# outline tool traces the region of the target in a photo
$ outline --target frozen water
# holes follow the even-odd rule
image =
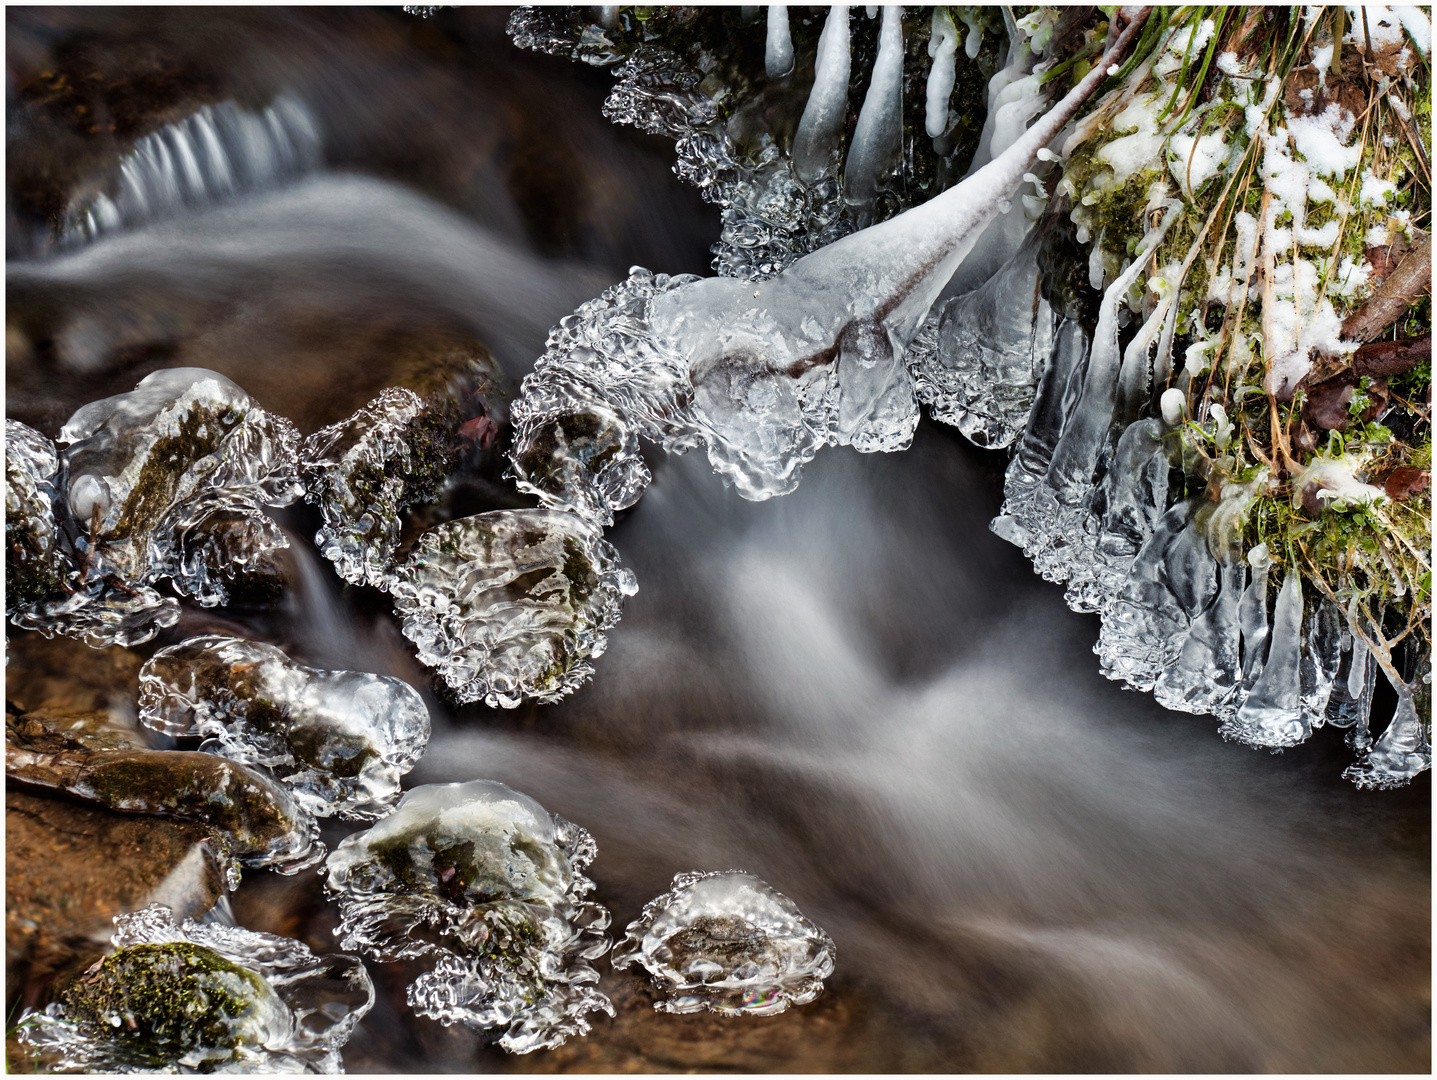
[[[608,911],[585,898],[593,888],[582,872],[597,853],[587,832],[549,813],[532,799],[491,780],[464,783],[420,786],[405,794],[393,814],[341,843],[327,861],[327,889],[339,899],[342,921],[336,931],[346,948],[358,948],[381,960],[432,956],[437,966],[409,987],[409,1003],[421,1015],[499,1033],[499,1045],[513,1054],[551,1048],[589,1030],[588,1012],[614,1012],[607,998],[596,990],[598,975],[589,962],[607,950]]]
[[[956,426],[976,445],[996,448],[1010,445],[1020,435],[1032,407],[1037,386],[1052,347],[1054,320],[1049,304],[1040,296],[1036,243],[1028,243],[982,287],[942,304],[931,313],[908,350],[908,363],[919,401],[929,406],[933,418]]]
[[[99,575],[82,573],[69,538],[59,524],[69,520],[59,482],[60,461],[54,445],[46,437],[16,421],[6,419],[6,535],[7,539],[6,612],[15,624],[51,636],[56,633],[83,639],[97,648],[113,644],[138,644],[179,620],[179,604],[146,586],[121,582]]]
[[[484,374],[476,360],[455,364],[446,385],[423,395],[409,388],[391,387],[345,420],[315,432],[304,440],[300,452],[307,500],[318,506],[324,523],[316,535],[316,544],[346,581],[387,588],[393,573],[393,556],[399,544],[405,508],[436,498],[446,480],[462,462],[465,447],[486,447],[495,430],[484,396]]]
[[[419,660],[437,670],[461,702],[483,700],[491,706],[513,708],[523,700],[555,701],[576,689],[594,671],[589,661],[601,655],[608,643],[603,632],[618,622],[623,597],[638,591],[632,573],[622,568],[612,547],[602,539],[599,528],[568,512],[539,509],[490,512],[445,523],[423,534],[407,560],[398,568],[391,588],[404,634],[417,644]]]
[[[54,444],[39,432],[15,420],[7,419],[5,432],[6,516],[6,614],[64,592],[67,580],[75,571],[63,549],[53,509],[59,461]]]
[[[75,413],[59,434],[68,481],[65,501],[79,531],[87,578],[112,578],[136,586],[168,575],[177,589],[207,606],[228,602],[227,580],[250,563],[288,546],[278,527],[263,511],[263,506],[291,503],[301,491],[296,470],[298,435],[290,421],[266,413],[233,382],[219,374],[199,368],[160,369],[143,379],[134,391],[88,404]]]
[[[48,1072],[155,1072],[342,1073],[340,1050],[375,1000],[369,975],[357,958],[339,953],[315,957],[305,945],[287,938],[216,923],[176,922],[170,908],[158,904],[115,918],[114,951],[77,979],[43,1012],[26,1014],[14,1032],[32,1064]]]
[[[863,227],[872,223],[879,190],[891,186],[902,164],[903,118],[902,114],[903,48],[902,7],[886,6],[883,10],[878,52],[872,71],[869,87],[857,123],[845,165],[843,177],[844,196],[856,225]]]
[[[787,5],[769,5],[767,16],[767,31],[765,55],[765,67],[767,76],[771,79],[779,79],[791,73],[795,65],[795,59],[791,36]]]
[[[400,779],[422,755],[430,733],[429,714],[418,692],[397,678],[351,671],[324,671],[300,665],[272,645],[230,637],[205,636],[160,650],[140,669],[139,718],[144,725],[171,736],[206,737],[205,750],[244,764],[262,766],[290,787],[296,801],[314,815],[368,820],[388,812],[399,795]]]
[[[935,7],[933,11],[930,40],[928,48],[931,64],[925,87],[926,97],[925,130],[932,139],[939,140],[949,127],[949,104],[955,81],[956,50],[958,34],[950,12],[945,8]]]
[[[1364,761],[1347,769],[1343,775],[1363,788],[1386,788],[1400,786],[1431,767],[1431,747],[1426,734],[1426,727],[1416,709],[1412,687],[1397,685],[1398,704],[1390,725],[1372,746]]]
[[[792,155],[795,176],[806,185],[812,185],[838,165],[841,137],[848,96],[851,61],[850,54],[849,9],[847,5],[832,5],[818,43],[814,82],[794,138]]]
[[[1311,734],[1311,727],[1301,707],[1301,683],[1300,660],[1303,602],[1299,573],[1288,567],[1275,604],[1267,657],[1260,675],[1238,711],[1234,722],[1224,727],[1224,733],[1236,735],[1249,744],[1280,749],[1298,744]]]
[[[676,874],[671,891],[648,903],[639,919],[629,924],[625,937],[615,948],[610,961],[615,970],[638,963],[669,996],[654,1008],[671,1013],[691,1013],[705,1010],[728,1015],[773,1015],[815,999],[823,989],[823,981],[834,971],[835,947],[825,932],[801,914],[795,903],[752,875],[734,870]]]

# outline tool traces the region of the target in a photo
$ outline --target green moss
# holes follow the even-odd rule
[[[228,436],[244,419],[245,412],[231,407],[208,408],[196,401],[183,416],[176,418],[177,431],[157,438],[151,447],[113,527],[95,539],[102,541],[124,539],[147,530],[172,506],[186,479],[202,460],[215,454]]]
[[[262,1040],[265,1012],[275,1000],[275,994],[259,975],[206,948],[186,942],[135,945],[118,950],[73,983],[63,994],[64,1005],[77,1020],[104,1034],[151,1045],[162,1053],[199,1049],[230,1050]],[[214,1055],[234,1059],[236,1053]]]

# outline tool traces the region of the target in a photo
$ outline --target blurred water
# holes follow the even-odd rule
[[[597,1024],[588,1058],[505,1058],[404,1009],[401,976],[379,969],[380,1001],[344,1053],[351,1070],[611,1068],[919,1068],[931,1070],[1424,1071],[1430,1056],[1430,779],[1394,793],[1362,793],[1341,782],[1340,732],[1320,731],[1303,755],[1265,755],[1221,740],[1209,719],[1172,713],[1101,678],[1091,651],[1098,622],[1066,610],[1059,589],[1036,579],[1021,552],[991,534],[1005,460],[924,421],[911,451],[894,456],[825,449],[793,495],[756,505],[725,489],[700,456],[652,460],[654,485],[607,535],[640,582],[591,685],[563,703],[504,712],[433,704],[435,737],[405,785],[486,778],[509,784],[593,833],[601,853],[591,872],[620,929],[681,870],[742,868],[772,883],[836,940],[838,966],[827,996],[846,1005],[856,1038],[806,1020],[824,1001],[766,1020],[671,1019],[688,1043],[647,1053],[637,1010]],[[467,173],[490,193],[447,200],[389,165],[397,115],[416,127],[408,145],[440,175],[478,153],[465,138],[481,105],[495,128],[547,109],[538,86],[569,102],[603,98],[591,71],[530,54],[524,75],[424,116],[389,99],[405,90],[434,97],[430,73],[457,95],[457,70],[519,62],[478,16],[443,10],[413,31],[389,15],[277,15],[271,35],[299,20],[303,32],[268,61],[320,110],[330,169],[268,192],[232,198],[59,255],[8,265],[7,414],[47,418],[171,363],[219,367],[269,407],[313,427],[386,368],[380,328],[444,327],[484,340],[514,377],[539,355],[547,327],[623,273],[614,264],[673,253],[653,270],[696,271],[705,259],[681,234],[713,225],[698,201],[673,203],[677,181],[647,163],[668,153],[578,110],[546,131],[580,169],[632,181],[623,202],[590,208],[599,232],[537,233],[520,205],[533,192],[490,158]],[[298,589],[278,619],[230,613],[306,662],[426,678],[371,593],[338,587],[326,565],[302,549]],[[234,901],[240,922],[334,948],[317,880],[249,877]],[[762,1024],[787,1033],[782,1056],[734,1057]],[[190,11],[163,25],[168,44],[216,32]],[[600,965],[611,994],[631,980]]]

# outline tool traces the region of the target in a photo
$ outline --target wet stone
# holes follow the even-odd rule
[[[594,988],[599,976],[588,962],[607,950],[608,911],[585,898],[594,886],[582,873],[597,851],[587,832],[549,813],[530,798],[495,782],[479,780],[466,783],[422,786],[406,793],[393,814],[341,843],[327,861],[327,889],[340,900],[342,944],[386,961],[418,957],[432,958],[434,966],[408,987],[408,1003],[419,1015],[492,1032],[502,1048],[514,1054],[558,1046],[570,1036],[587,1033],[591,1011],[613,1012],[608,1000]]]
[[[627,936],[616,947],[610,962],[616,970],[638,963],[669,996],[654,1007],[662,1012],[687,1013],[704,1010],[731,1015],[773,1015],[816,999],[834,968],[834,946],[828,935],[801,914],[793,902],[757,878],[739,871],[676,874],[672,890],[647,904],[640,918],[627,926]]]
[[[230,637],[204,635],[160,651],[140,670],[140,721],[148,727],[171,736],[199,736],[208,739],[202,749],[233,761],[263,767],[288,786],[296,802],[312,815],[370,819],[387,812],[399,794],[400,779],[421,756],[431,731],[428,711],[418,692],[397,678],[360,672],[319,670],[298,664],[273,645]]]
[[[19,422],[7,418],[5,454],[6,493],[6,612],[12,615],[17,607],[30,605],[65,590],[66,580],[75,570],[62,548],[52,504],[59,465],[56,449],[47,437]]]
[[[290,874],[316,863],[325,854],[314,819],[278,784],[244,765],[205,753],[156,751],[135,748],[91,749],[66,734],[57,724],[44,737],[29,733],[29,725],[45,723],[42,715],[7,716],[6,773],[8,783],[59,792],[115,811],[200,822],[214,827],[224,838],[227,851],[245,865],[270,866]],[[64,748],[54,749],[59,739]]]
[[[145,659],[137,652],[117,645],[98,650],[74,639],[61,636],[48,638],[38,633],[12,632],[7,637],[8,662],[5,672],[7,702],[23,713],[44,708],[72,712],[105,712],[116,725],[124,725],[134,732],[139,746],[145,742],[135,722],[135,702],[138,673]]]
[[[632,573],[619,566],[617,555],[596,527],[569,513],[549,510],[516,510],[485,513],[443,524],[423,534],[407,560],[398,569],[392,591],[404,635],[417,644],[419,660],[436,669],[461,703],[482,700],[491,706],[513,708],[523,700],[555,701],[577,689],[593,671],[590,660],[602,654],[608,643],[604,632],[619,620],[622,598],[638,591]]]
[[[91,963],[110,934],[112,917],[152,902],[165,902],[183,917],[200,915],[212,908],[225,891],[224,843],[217,831],[203,824],[127,815],[11,785],[6,794],[6,967],[7,1007],[43,1005],[56,981]]]
[[[372,984],[359,960],[342,954],[317,957],[297,941],[227,925],[178,922],[168,906],[156,905],[115,919],[114,951],[70,984],[57,1002],[20,1020],[19,1042],[46,1071],[193,1071],[342,1072],[339,1050],[375,999]]]

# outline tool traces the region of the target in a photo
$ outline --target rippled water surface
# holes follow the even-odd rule
[[[599,856],[587,870],[618,934],[680,871],[744,869],[781,891],[834,940],[837,966],[819,1000],[772,1017],[656,1014],[642,971],[594,963],[618,1014],[561,1048],[510,1058],[468,1032],[414,1016],[404,994],[424,963],[369,963],[379,997],[343,1052],[349,1071],[643,1070],[836,1071],[1425,1071],[1430,1059],[1430,774],[1397,792],[1359,792],[1338,779],[1347,756],[1338,731],[1320,730],[1304,754],[1271,755],[1222,741],[1209,719],[1177,714],[1101,678],[1092,651],[1098,619],[1072,613],[1017,549],[992,534],[1007,455],[979,450],[925,418],[904,454],[823,450],[797,492],[761,504],[742,501],[701,458],[647,455],[655,482],[606,535],[639,581],[590,684],[562,702],[504,711],[442,702],[378,592],[342,584],[306,541],[318,525],[301,509],[282,512],[293,541],[289,595],[276,613],[192,610],[150,650],[200,632],[263,636],[300,663],[400,676],[425,693],[435,731],[403,786],[487,779],[511,786],[594,836]],[[11,86],[51,67],[97,72],[110,97],[148,118],[228,99],[255,106],[286,92],[311,112],[322,150],[314,163],[245,190],[204,197],[65,249],[46,249],[43,214],[69,205],[42,182],[79,192],[128,149],[124,136],[87,132],[66,103],[11,108],[7,242],[7,414],[53,436],[73,410],[165,366],[218,369],[307,434],[350,413],[384,388],[414,344],[452,335],[485,343],[515,384],[541,352],[548,327],[638,264],[669,273],[703,273],[718,216],[668,173],[672,147],[601,119],[608,75],[508,45],[501,11],[442,11],[428,21],[394,12],[9,9]],[[231,902],[237,923],[334,953],[338,914],[314,869],[291,878],[250,871]],[[480,510],[533,504],[494,477],[476,487]],[[322,832],[332,849],[353,827],[333,821]]]

